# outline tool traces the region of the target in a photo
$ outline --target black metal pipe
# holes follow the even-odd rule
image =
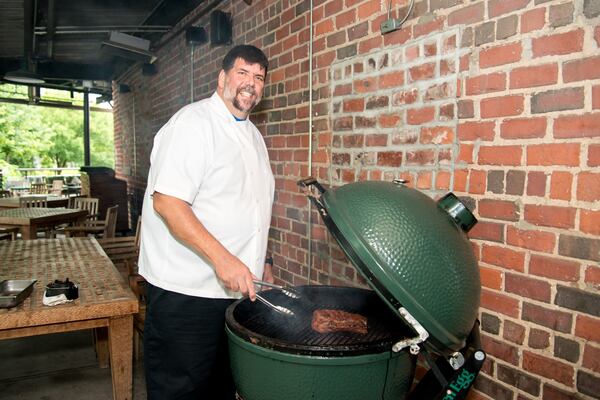
[[[90,151],[90,135],[89,126],[90,118],[89,95],[89,91],[86,87],[84,90],[84,124],[84,166],[91,166]]]

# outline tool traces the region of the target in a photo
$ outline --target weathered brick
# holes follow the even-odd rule
[[[524,109],[524,99],[522,95],[510,95],[508,96],[482,99],[480,105],[481,111],[480,113],[482,118],[490,118],[520,115]]]
[[[566,82],[572,82],[590,79],[596,79],[600,78],[600,56],[595,57],[588,57],[563,63],[563,80]]]
[[[408,72],[409,81],[412,82],[434,78],[436,69],[436,63],[427,63],[414,67],[410,68]]]
[[[597,144],[590,144],[588,148],[588,152],[587,165],[591,167],[595,167],[600,166],[600,144],[596,145]]]
[[[334,119],[333,123],[333,127],[335,131],[339,131],[352,130],[353,128],[353,121],[352,117],[343,117],[335,119]]]
[[[581,109],[584,105],[584,92],[582,87],[576,88],[568,88],[548,91],[534,94],[531,98],[531,113],[543,113],[555,111],[560,111],[576,109]]]
[[[370,134],[365,136],[365,145],[370,147],[373,146],[377,147],[380,146],[387,146],[388,136],[387,134]]]
[[[581,370],[577,370],[577,386],[578,392],[590,396],[597,397],[600,390],[600,378]]]
[[[552,5],[550,6],[549,13],[550,26],[554,27],[558,27],[567,25],[573,22],[574,7],[574,3],[562,3],[564,4]]]
[[[591,370],[598,373],[600,372],[600,348],[596,347],[589,343],[585,343],[582,365],[583,367]]]
[[[480,278],[482,287],[484,287],[496,290],[502,290],[503,274],[504,273],[499,270],[482,266],[480,266]]]
[[[542,65],[521,67],[513,69],[510,73],[510,89],[532,87],[550,85],[556,84],[558,77],[558,67],[557,63],[551,63]]]
[[[417,109],[409,109],[407,112],[407,123],[411,125],[420,125],[429,122],[433,121],[435,114],[435,107],[424,107]]]
[[[350,41],[355,41],[359,39],[368,35],[369,25],[368,21],[365,21],[360,23],[349,28],[348,27],[347,33],[349,42]]]
[[[575,363],[579,360],[580,353],[580,349],[579,344],[575,341],[565,338],[556,335],[554,342],[554,356],[570,362]]]
[[[493,193],[500,194],[504,193],[504,171],[489,171],[487,178],[487,189]]]
[[[389,102],[389,97],[387,96],[372,96],[367,99],[366,108],[368,110],[383,108],[388,106]]]
[[[495,292],[488,290],[484,288],[481,292],[481,307],[489,310],[509,316],[514,318],[518,318],[519,312],[519,301],[511,297]]]
[[[394,151],[388,151],[386,152],[379,152],[377,156],[377,165],[382,166],[399,167],[402,163],[403,153]]]
[[[479,63],[481,68],[485,68],[507,64],[517,62],[521,60],[522,48],[520,41],[515,43],[505,44],[481,50],[479,56]]]
[[[461,142],[464,141],[474,141],[480,139],[480,140],[489,141],[493,140],[495,135],[494,131],[495,127],[495,122],[464,122],[459,124],[458,129],[458,136]]]
[[[486,375],[480,374],[474,384],[474,388],[479,391],[485,394],[491,398],[497,400],[513,400],[513,392],[509,389],[495,381],[488,378]]]
[[[355,80],[353,84],[354,90],[358,93],[364,93],[371,92],[377,90],[377,83],[376,78],[372,77],[368,78],[356,80]]]
[[[391,73],[390,73],[379,76],[379,87],[382,89],[398,86],[402,86],[404,83],[404,71],[396,71]]]
[[[495,73],[469,77],[467,78],[465,83],[466,87],[466,94],[470,96],[471,95],[475,95],[488,93],[492,92],[505,90],[506,86],[506,74],[503,72],[499,72]]]
[[[522,146],[501,146],[495,145],[493,146],[480,146],[479,152],[478,163],[480,165],[501,165],[516,166],[521,165],[522,153]]]
[[[573,176],[568,172],[556,171],[552,173],[551,177],[550,198],[553,199],[563,200],[567,200],[567,201],[571,199]]]
[[[596,202],[600,200],[600,173],[585,172],[581,172],[578,176],[577,183],[577,194],[576,192],[577,199],[583,201]]]
[[[568,32],[555,34],[532,39],[532,49],[534,57],[541,57],[549,55],[560,55],[573,53],[582,51],[584,32],[582,29],[578,29]]]
[[[338,61],[346,58],[350,58],[357,55],[358,50],[357,48],[357,44],[355,43],[341,48],[336,51]]]
[[[503,338],[511,342],[518,344],[523,344],[526,332],[525,327],[519,324],[513,322],[509,320],[504,321],[503,334]]]
[[[521,33],[526,33],[543,28],[545,24],[546,8],[541,6],[540,8],[534,9],[527,11],[521,15]]]
[[[560,144],[553,144],[533,145],[527,146],[526,156],[527,158],[527,165],[558,166],[558,165],[578,167],[579,166],[580,160],[580,143],[562,143]]]
[[[560,116],[554,120],[554,137],[558,139],[584,137],[600,137],[600,113],[588,113],[581,115],[574,115]]]
[[[512,274],[505,274],[505,289],[507,293],[513,293],[518,295],[524,297],[544,302],[549,303],[551,298],[551,289],[550,284],[546,281],[539,280],[520,275]]]
[[[471,238],[497,242],[502,242],[504,237],[504,225],[485,221],[479,221],[471,231],[469,231],[469,237]]]
[[[488,332],[494,334],[498,334],[500,329],[500,319],[495,315],[490,314],[483,312],[481,319],[481,327],[483,331]]]
[[[547,177],[545,172],[539,171],[531,171],[527,173],[527,189],[526,191],[527,195],[532,196],[544,197],[546,194],[546,189]]]
[[[520,211],[517,204],[512,201],[481,199],[478,205],[479,215],[485,218],[498,219],[512,221],[517,221],[519,218]]]
[[[595,109],[600,109],[600,85],[597,85],[592,87],[592,108]]]
[[[349,10],[337,15],[335,18],[335,24],[337,29],[341,29],[355,22],[356,20],[356,9],[351,9]]]
[[[575,288],[558,285],[555,301],[555,304],[568,309],[591,315],[596,317],[600,317],[600,295]]]
[[[507,177],[506,194],[515,195],[522,195],[524,190],[525,178],[526,176],[524,171],[512,170],[507,171]]]
[[[600,267],[590,265],[586,268],[584,276],[584,281],[586,284],[596,288],[600,288]]]
[[[484,245],[482,248],[482,261],[490,264],[517,271],[524,272],[524,263],[525,257],[524,253],[507,248],[498,247],[496,246]]]
[[[579,278],[580,265],[578,263],[553,257],[550,257],[532,254],[529,264],[529,273],[547,278],[561,281],[576,282]]]
[[[553,206],[549,206],[526,204],[524,212],[524,218],[526,221],[539,226],[544,226],[568,229],[574,227],[576,211],[574,208]]]
[[[469,118],[473,118],[474,116],[474,108],[473,101],[471,100],[459,100],[458,103],[458,118],[463,119]],[[599,101],[598,100],[599,107],[597,108],[600,108],[600,87],[599,85],[598,95]]]
[[[573,367],[563,363],[528,351],[523,351],[523,368],[528,371],[533,373],[556,381],[568,386],[572,386],[574,381],[574,369]]]
[[[350,135],[344,135],[343,138],[343,147],[346,148],[359,148],[363,147],[364,141],[364,135],[360,134],[354,134]]]
[[[594,34],[594,38],[598,46],[600,46],[600,26],[597,26],[595,29]]]
[[[475,27],[474,36],[475,42],[475,46],[480,46],[487,43],[493,42],[495,38],[495,29],[496,25],[495,21],[487,21]]]
[[[523,230],[512,226],[507,226],[507,243],[514,246],[548,253],[551,253],[554,248],[556,240],[554,233],[548,232],[544,232],[537,230]]]
[[[356,116],[354,119],[354,123],[356,128],[370,128],[375,127],[377,123],[377,119],[374,117],[370,117]]]
[[[591,19],[600,15],[600,3],[596,0],[584,0],[584,14],[586,17]]]
[[[379,126],[383,128],[389,128],[398,126],[398,125],[401,120],[401,119],[400,115],[396,114],[381,114],[378,118]]]
[[[439,126],[435,127],[425,127],[421,128],[420,135],[420,143],[425,144],[450,144],[454,143],[455,136],[454,131],[452,127],[444,126]]]
[[[586,210],[582,209],[580,212],[580,229],[582,232],[595,235],[600,236],[600,211]]]
[[[343,102],[343,108],[344,112],[359,112],[364,111],[365,107],[365,103],[364,98],[357,98],[353,99],[345,99]]]
[[[532,322],[559,332],[570,333],[573,321],[573,315],[568,313],[543,307],[525,302],[522,304],[521,320]]]
[[[517,366],[518,360],[518,352],[516,347],[507,343],[497,340],[491,338],[484,335],[481,337],[482,343],[482,347],[485,348],[487,353],[502,360]]]
[[[549,347],[550,343],[550,336],[548,332],[534,328],[531,328],[528,341],[528,346],[533,349],[545,349]]]
[[[550,385],[546,383],[543,388],[543,393],[542,398],[545,400],[580,400],[580,396],[575,393],[569,393],[557,388]]]
[[[411,104],[415,102],[418,96],[418,89],[412,89],[410,90],[405,90],[393,93],[392,98],[392,105],[397,106],[407,104]]]
[[[496,40],[502,40],[515,35],[517,32],[518,22],[519,18],[516,14],[499,19],[497,23],[496,34]]]
[[[518,119],[508,119],[503,121],[500,125],[500,129],[501,137],[507,139],[539,138],[545,136],[546,130],[546,118],[520,118]]]
[[[492,18],[508,13],[518,10],[524,9],[530,1],[528,0],[490,0],[488,7],[489,7],[488,12],[489,17]]]
[[[497,372],[498,378],[502,381],[512,386],[522,390],[532,395],[537,397],[540,392],[541,381],[537,378],[527,374],[520,370],[499,364]]]
[[[483,20],[484,14],[484,6],[483,2],[479,2],[479,3],[464,7],[452,12],[448,16],[448,25],[451,26],[459,24],[464,24],[469,25]]]
[[[559,254],[565,256],[580,259],[596,261],[600,261],[600,239],[594,239],[569,235],[561,234],[559,238]]]
[[[596,342],[600,342],[600,319],[586,316],[584,315],[577,315],[576,320],[575,335],[581,338]]]

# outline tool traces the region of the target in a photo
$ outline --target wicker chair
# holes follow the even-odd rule
[[[88,215],[87,220],[90,221],[96,221],[98,216],[99,198],[83,197],[74,197],[70,202],[69,208],[79,209],[88,211]]]
[[[133,275],[137,273],[137,262],[139,254],[139,250],[141,226],[141,217],[140,217],[137,224],[135,236],[129,236],[97,239],[99,243],[105,252],[119,271],[126,271],[125,278],[129,275]]]
[[[7,198],[12,197],[12,192],[9,190],[0,190],[0,198]]]
[[[129,285],[139,302],[139,310],[137,314],[134,314],[134,318],[133,322],[134,326],[134,359],[139,359],[140,339],[143,334],[144,328],[146,309],[146,281],[140,274],[134,274],[129,276]]]

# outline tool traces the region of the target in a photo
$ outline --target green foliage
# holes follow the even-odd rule
[[[83,165],[84,160],[83,149],[83,112],[78,110],[0,103],[0,161],[4,160],[4,164],[20,167],[59,167],[78,166]],[[90,139],[91,165],[96,166],[106,166],[114,169],[114,138],[112,113],[100,112],[90,112]],[[53,91],[54,96],[68,99],[69,94],[65,92]],[[2,95],[6,97],[21,97],[21,93],[14,93],[9,96],[3,91]]]

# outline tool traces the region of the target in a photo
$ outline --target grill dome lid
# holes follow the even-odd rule
[[[466,233],[477,221],[470,212],[451,192],[437,202],[421,192],[397,183],[374,181],[356,182],[326,191],[312,177],[298,183],[307,188],[314,185],[321,193],[308,195],[319,210],[328,228],[346,254],[375,291],[397,312],[403,306],[430,335],[425,345],[433,351],[447,353],[463,348],[477,316],[480,300],[480,279],[478,266]]]

